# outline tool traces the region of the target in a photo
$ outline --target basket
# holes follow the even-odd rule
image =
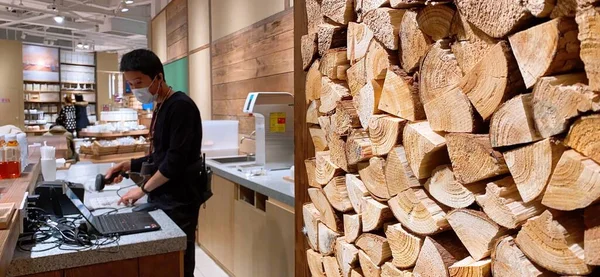
[[[132,153],[136,151],[136,145],[134,144],[132,145],[123,145],[119,146],[118,151],[119,154]]]
[[[79,151],[80,154],[91,155],[93,155],[93,152],[91,146],[87,146],[81,145]]]
[[[136,144],[136,147],[135,152],[147,152],[148,148],[149,148],[149,144],[147,143],[143,144]]]
[[[110,146],[106,147],[97,145],[98,144],[93,144],[92,147],[92,151],[93,155],[98,156],[103,156],[117,154],[118,152],[119,146]]]

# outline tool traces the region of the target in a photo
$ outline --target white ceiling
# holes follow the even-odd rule
[[[40,44],[52,44],[57,47],[72,49],[79,42],[95,45],[95,51],[115,51],[122,52],[134,49],[147,47],[147,26],[150,19],[151,0],[134,0],[133,4],[125,5],[122,0],[0,0],[0,38],[21,40],[27,43]],[[65,17],[64,23],[58,23],[52,18],[58,14]],[[121,12],[121,8],[125,6],[129,8],[129,12]]]

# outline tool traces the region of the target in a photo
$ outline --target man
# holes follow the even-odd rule
[[[195,233],[198,217],[200,202],[195,195],[194,191],[199,185],[196,178],[191,178],[185,168],[199,160],[201,151],[202,129],[200,113],[194,102],[184,93],[174,91],[167,85],[162,64],[159,58],[152,52],[148,50],[139,49],[126,54],[121,58],[120,69],[136,97],[139,101],[145,104],[156,102],[150,129],[150,154],[145,157],[119,163],[107,172],[107,178],[122,171],[141,172],[142,165],[152,168],[153,175],[144,186],[131,189],[119,199],[119,204],[131,205],[146,194],[148,195],[148,202],[163,210],[187,235],[187,247],[184,258],[184,268],[185,276],[193,276],[195,264]],[[122,181],[122,177],[117,177],[114,182],[118,183]]]

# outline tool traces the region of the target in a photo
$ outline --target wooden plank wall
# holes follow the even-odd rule
[[[289,9],[268,18],[239,31],[213,42],[211,47],[212,67],[212,78],[213,120],[240,120],[240,134],[250,134],[254,129],[254,118],[242,113],[242,108],[248,93],[256,91],[281,91],[294,93],[294,16],[293,9]]]
[[[185,57],[188,53],[188,23],[187,0],[173,0],[166,8],[166,24],[167,46],[167,59],[166,63]]]

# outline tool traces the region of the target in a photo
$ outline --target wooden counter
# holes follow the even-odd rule
[[[32,193],[39,176],[40,176],[40,155],[38,150],[30,153],[28,161],[29,163],[25,173],[24,172],[20,178],[14,179],[0,180],[0,203],[14,203],[14,212],[7,229],[0,230],[0,277],[6,276],[6,271],[12,259],[19,234],[19,226],[21,222],[20,217],[20,212],[19,208],[26,192]]]
[[[94,137],[100,139],[107,139],[111,138],[112,139],[121,137],[134,136],[145,136],[149,134],[149,130],[145,129],[146,130],[132,131],[127,132],[109,133],[96,133],[92,132],[82,131],[78,133],[79,137]]]

